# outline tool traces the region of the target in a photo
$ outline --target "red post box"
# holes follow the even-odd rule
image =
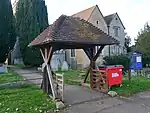
[[[125,67],[121,66],[107,66],[105,67],[99,67],[100,70],[106,71],[107,77],[108,87],[110,87],[114,85],[118,85],[122,84],[122,69]]]

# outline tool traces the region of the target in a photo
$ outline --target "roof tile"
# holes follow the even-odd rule
[[[84,44],[101,45],[105,45],[118,44],[119,42],[110,36],[109,36],[101,30],[96,27],[90,23],[86,21],[83,19],[81,19],[69,16],[62,15],[51,25],[46,29],[34,40],[28,45],[31,46],[37,46],[45,44],[50,44],[60,42],[64,44],[65,42],[66,44],[71,43],[72,45],[75,44]]]

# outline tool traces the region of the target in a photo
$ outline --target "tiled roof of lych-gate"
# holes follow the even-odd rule
[[[119,42],[110,36],[109,36],[101,30],[94,26],[90,23],[82,19],[77,18],[69,16],[62,15],[51,25],[46,29],[29,44],[29,46],[37,46],[46,44],[50,44],[59,42],[67,44],[69,43],[74,44],[84,44],[101,45],[105,45],[118,44]]]

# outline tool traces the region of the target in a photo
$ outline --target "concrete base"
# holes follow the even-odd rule
[[[65,91],[64,97],[65,95],[64,100],[65,104],[67,105],[71,105],[79,103],[86,102],[92,100],[103,98],[107,98],[108,96],[108,95],[98,92],[88,88],[82,86],[66,85],[65,84],[65,89],[64,93]]]

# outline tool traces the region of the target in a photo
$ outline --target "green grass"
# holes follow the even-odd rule
[[[1,73],[0,76],[0,84],[9,83],[10,82],[14,82],[19,80],[23,80],[23,78],[16,73],[10,70],[9,71],[8,73]]]
[[[130,96],[136,93],[144,91],[150,89],[150,79],[139,76],[137,77],[132,77],[131,82],[128,82],[130,81],[126,78],[123,78],[123,83],[121,87],[117,86],[112,87],[112,90],[117,92],[119,95],[124,96]],[[81,71],[82,70],[70,70],[65,72],[60,72],[60,71],[57,73],[64,73],[64,77],[65,81],[66,84],[75,85],[79,85],[82,83],[77,81],[79,80],[80,81],[84,79],[85,78],[80,75]],[[87,82],[88,84],[90,80],[90,76],[88,76]]]
[[[82,72],[82,70],[71,70],[63,72],[59,71],[55,73],[64,73],[64,79],[66,84],[75,85],[79,85],[82,83],[80,81],[84,79],[85,78],[80,75]]]
[[[13,64],[13,66],[15,66],[19,68],[23,68],[27,67],[23,64]]]
[[[0,88],[0,113],[34,113],[38,113],[50,110],[55,109],[55,102],[52,101],[45,93],[35,86],[31,85],[24,85],[20,88]],[[19,75],[11,71],[9,71],[8,75],[4,74],[0,74],[0,82],[3,83],[12,81],[12,79],[14,80],[23,79]]]
[[[121,87],[118,86],[117,88],[117,86],[113,87],[112,86],[112,90],[117,92],[119,95],[124,96],[130,96],[139,92],[142,92],[150,89],[150,79],[143,77],[140,76],[136,77],[132,77],[131,82],[129,82],[129,81],[126,77],[123,81],[123,83]]]
[[[0,113],[6,113],[4,112],[11,113],[15,113],[13,112],[20,113],[38,113],[55,108],[55,103],[49,98],[48,98],[46,94],[45,94],[37,88],[36,87],[28,86],[26,87],[15,89],[16,88],[10,89],[0,89]]]

